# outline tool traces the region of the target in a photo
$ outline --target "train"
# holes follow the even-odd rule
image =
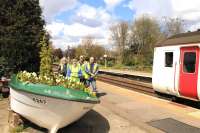
[[[152,84],[154,91],[160,93],[169,94],[175,97],[177,97],[186,98],[191,100],[200,101],[200,74],[199,70],[200,66],[199,63],[200,57],[199,59],[200,45],[200,30],[197,31],[182,33],[174,35],[159,43],[157,45],[154,49],[153,69],[152,74]]]

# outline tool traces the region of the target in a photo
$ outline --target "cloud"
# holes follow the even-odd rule
[[[108,10],[112,10],[118,5],[125,0],[104,0],[105,3]]]
[[[200,20],[200,7],[199,9],[200,1],[198,0],[194,0],[190,1],[186,0],[172,0],[171,3],[172,1],[172,5],[174,12],[174,16],[179,16],[186,20],[194,21],[195,20]]]
[[[58,21],[51,21],[53,22],[47,24],[46,29],[50,32],[54,46],[57,47],[64,49],[66,48],[66,45],[72,45],[70,46],[78,45],[81,41],[82,38],[88,35],[91,36],[95,37],[96,41],[103,45],[104,45],[108,44],[109,30],[110,24],[113,22],[113,18],[111,16],[105,9],[101,8],[96,8],[86,5],[82,5],[78,8],[77,8],[72,19],[73,23],[66,23]]]
[[[134,16],[137,17],[142,15],[143,14],[149,14],[157,17],[162,16],[170,16],[172,14],[171,3],[169,0],[134,0],[130,1],[127,5],[124,5],[128,7],[132,10],[136,12],[135,13]]]
[[[74,17],[73,18],[74,21],[85,25],[93,27],[97,27],[103,25],[103,23],[108,23],[111,19],[111,15],[104,9],[100,7],[101,8],[95,8],[91,6],[85,4],[83,5],[78,9],[77,10]]]
[[[64,11],[66,11],[74,8],[78,3],[78,1],[76,0],[40,0],[40,4],[43,10],[43,15],[45,16],[45,20],[49,22],[50,21],[52,20],[54,16]]]
[[[185,21],[188,25],[189,23],[188,30],[197,30],[194,28],[198,28],[200,26],[198,22],[200,21],[200,7],[199,9],[200,1],[198,0],[194,0],[190,1],[186,0],[132,0],[126,5],[125,6],[129,8],[135,12],[135,15],[133,16],[137,17],[143,14],[149,14],[158,18],[167,17],[174,17],[172,18],[178,17],[184,20],[186,20]]]
[[[62,31],[64,30],[65,24],[61,22],[60,23],[54,22],[50,23],[52,24],[47,24],[46,28],[49,33],[50,33],[53,38],[59,37],[59,36],[63,34]]]
[[[109,36],[109,32],[107,27],[103,25],[104,26],[96,27],[90,27],[86,25],[80,24],[81,23],[66,24],[58,22],[52,22],[52,23],[47,25],[46,28],[50,33],[52,37],[52,41],[54,45],[54,46],[62,48],[66,48],[66,45],[77,45],[80,43],[82,38],[88,35],[91,36],[95,37],[96,41],[102,44],[107,44],[107,37]]]
[[[96,18],[100,16],[100,15],[96,8],[92,7],[88,5],[84,4],[85,5],[80,6],[80,8],[78,8],[73,18],[73,21],[76,22],[89,26],[93,27],[97,27],[103,24],[102,23],[101,21]]]
[[[92,27],[78,23],[74,23],[70,25],[65,25],[64,30],[64,35],[67,36],[77,37],[81,38],[88,35],[93,36],[97,38],[102,38],[103,36],[100,28],[103,28],[101,27]]]

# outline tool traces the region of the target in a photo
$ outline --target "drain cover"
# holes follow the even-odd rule
[[[195,127],[184,123],[171,118],[165,118],[167,119],[163,119],[154,121],[148,122],[148,124],[163,131],[167,133],[200,133],[200,128]]]

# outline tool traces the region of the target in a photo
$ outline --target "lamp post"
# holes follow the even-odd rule
[[[106,69],[107,67],[107,55],[105,53],[104,57],[105,65],[104,63]]]

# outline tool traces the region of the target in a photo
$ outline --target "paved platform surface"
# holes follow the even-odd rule
[[[0,132],[3,133],[7,133],[9,128],[8,127],[8,99],[3,99],[3,101],[0,101]]]
[[[148,127],[151,126],[149,123],[162,120],[173,119],[174,121],[178,121],[177,124],[174,129],[173,133],[184,133],[178,130],[182,128],[177,125],[180,123],[185,124],[192,127],[192,125],[195,132],[196,128],[200,128],[200,110],[198,109],[187,106],[169,101],[150,96],[132,91],[128,90],[118,87],[101,82],[98,82],[98,84],[101,88],[101,91],[105,91],[106,92],[108,96],[102,97],[101,100],[102,101],[101,105],[108,108],[122,117],[125,118],[136,125],[141,128],[144,128],[148,130],[148,132],[152,132],[152,128]],[[186,133],[191,133],[194,131],[192,130],[188,132],[183,132]],[[159,128],[155,128],[153,129],[157,129]],[[171,127],[168,128],[172,128],[172,125]],[[169,129],[168,132],[170,132]]]
[[[174,129],[172,130],[166,130],[174,133],[180,133],[181,129],[185,131],[184,133],[191,133],[197,131],[198,133],[200,126],[200,110],[190,107],[171,102],[166,100],[160,99],[118,87],[101,82],[98,82],[97,85],[99,89],[101,102],[100,104],[96,106],[82,118],[76,122],[64,128],[59,130],[59,133],[122,133],[159,133],[166,132],[163,128]],[[4,101],[0,101],[0,132],[8,133],[7,114],[8,103],[6,99]],[[24,132],[31,133],[44,133],[48,131],[33,124],[27,124]],[[181,126],[181,124],[186,126],[183,128],[178,128],[176,127]],[[173,123],[173,127],[169,126],[171,121]],[[155,127],[160,125],[163,127]],[[192,126],[197,128],[191,128]],[[190,131],[187,130],[190,129]]]
[[[129,70],[125,70],[111,69],[101,69],[100,71],[110,72],[120,74],[125,74],[139,76],[146,77],[150,77],[151,78],[152,77],[152,73],[148,72],[134,71]]]

